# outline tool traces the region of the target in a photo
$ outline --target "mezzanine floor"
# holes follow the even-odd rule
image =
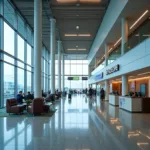
[[[0,118],[0,150],[140,150],[150,150],[150,114],[132,114],[114,107],[108,104],[108,102],[100,102],[97,96],[97,100],[94,98],[89,100],[85,95],[73,95],[71,102],[66,98],[57,103],[56,107],[57,109],[56,113],[51,118],[47,117],[14,117]]]

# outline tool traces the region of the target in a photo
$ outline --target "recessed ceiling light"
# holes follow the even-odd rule
[[[57,0],[57,2],[64,3],[72,3],[77,2],[86,3],[84,2],[88,3],[86,2],[91,3],[98,3],[102,1],[100,0]]]
[[[66,49],[70,51],[71,50],[72,51],[77,50],[81,51],[85,51],[87,49],[83,48],[76,49],[74,48],[68,48],[70,49]]]
[[[75,5],[78,7],[81,5],[78,3]]]
[[[77,24],[76,29],[79,30],[79,26]]]
[[[69,50],[73,50],[73,51],[78,49],[66,49]]]
[[[88,37],[92,35],[88,34],[65,34],[65,36],[74,36],[72,37],[77,36],[83,37],[81,36],[85,37]]]
[[[76,34],[65,34],[65,36],[79,36]]]
[[[92,35],[88,34],[78,34],[78,36],[88,36],[88,37]]]
[[[75,47],[78,48],[78,46]]]
[[[140,75],[149,74],[150,72],[146,72],[146,73],[137,74]]]
[[[76,14],[77,17],[80,15]]]

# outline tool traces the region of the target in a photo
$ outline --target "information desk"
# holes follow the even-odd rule
[[[135,98],[129,97],[119,96],[119,107],[125,110],[132,112],[142,112],[142,98]]]
[[[109,96],[109,104],[116,106],[119,106],[119,96],[111,94]]]

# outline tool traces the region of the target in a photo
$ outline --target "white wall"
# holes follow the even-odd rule
[[[108,34],[114,25],[119,16],[126,5],[128,1],[129,0],[111,0],[106,13],[99,29],[95,39],[93,43],[88,57],[89,63],[90,63],[101,46]]]
[[[148,39],[144,41],[140,44],[138,45],[130,51],[125,54],[109,65],[101,70],[98,70],[98,67],[96,70],[97,73],[96,74],[94,70],[92,73],[92,75],[89,81],[90,84],[93,83],[101,81],[108,79],[128,73],[139,70],[145,68],[150,67],[150,38],[148,38]],[[109,69],[110,69],[116,65],[119,64],[120,66],[120,70],[109,75],[106,75],[106,70]],[[98,72],[100,73],[103,72],[104,74],[104,76],[102,80],[99,80],[95,81],[95,77]]]

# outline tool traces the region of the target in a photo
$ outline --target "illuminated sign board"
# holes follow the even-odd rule
[[[103,72],[101,73],[96,75],[95,80],[98,80],[103,78]]]
[[[82,80],[88,80],[88,77],[82,77]]]
[[[106,75],[112,74],[113,73],[119,71],[120,67],[118,63],[117,65],[113,67],[110,69],[106,70]]]
[[[68,80],[79,80],[79,77],[68,77]]]

